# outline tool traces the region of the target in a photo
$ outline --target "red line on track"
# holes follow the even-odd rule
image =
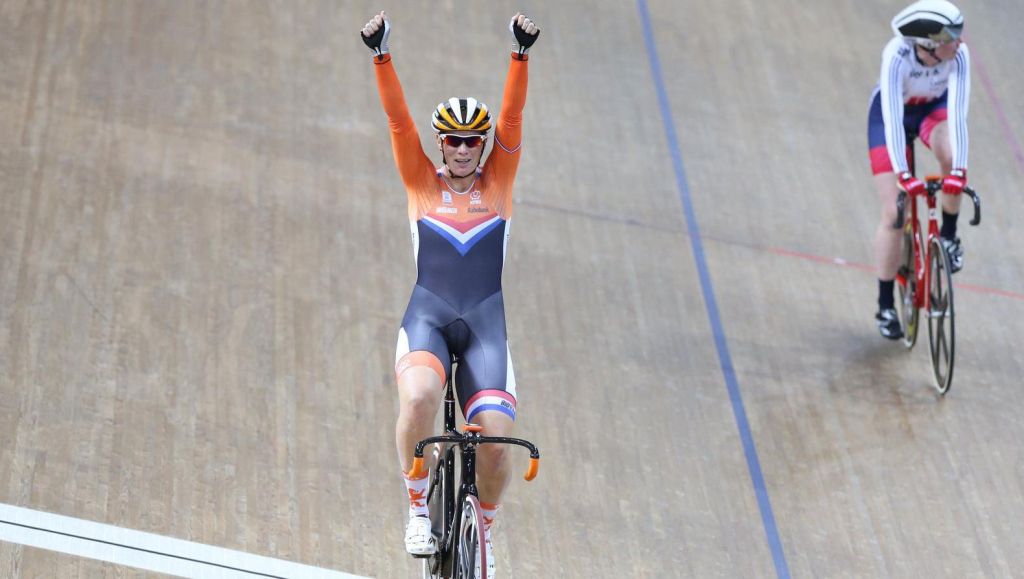
[[[819,256],[785,249],[769,247],[765,249],[771,253],[784,256],[797,258],[818,263],[856,269],[872,273],[876,270],[874,266],[847,261],[840,257],[831,257]],[[999,296],[1024,301],[1024,294],[993,288],[956,282],[953,287],[976,293]]]

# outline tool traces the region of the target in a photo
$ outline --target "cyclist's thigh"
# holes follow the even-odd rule
[[[945,119],[934,122],[929,128],[929,139],[926,143],[932,151],[937,159],[944,169],[950,166],[952,162],[952,149],[949,138],[948,123]],[[924,140],[924,134],[921,139]]]
[[[395,363],[396,381],[406,369],[416,366],[428,366],[438,374],[443,384],[451,370],[449,348],[440,329],[456,319],[456,313],[445,301],[419,286],[415,286],[398,335]]]
[[[460,362],[456,372],[456,382],[460,401],[466,421],[471,421],[480,413],[486,411],[502,412],[514,421],[516,415],[515,380],[507,339],[502,294],[498,292],[482,302],[464,315],[463,319],[469,328],[470,336],[464,351],[460,355]]]
[[[922,107],[917,131],[923,143],[938,156],[940,149],[949,152],[949,140],[946,125],[948,116],[947,103],[947,94],[945,93],[938,98]]]

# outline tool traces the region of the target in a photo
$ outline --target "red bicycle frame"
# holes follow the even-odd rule
[[[926,181],[927,185],[924,191],[914,194],[909,193],[901,194],[897,204],[899,215],[898,219],[902,220],[905,211],[904,205],[908,199],[910,205],[909,210],[910,222],[904,226],[910,226],[913,246],[914,269],[913,273],[917,288],[925,288],[929,287],[926,282],[930,279],[931,271],[931,264],[923,248],[932,246],[932,240],[939,237],[939,223],[936,194],[941,185],[941,177],[933,176],[927,176]],[[926,240],[922,239],[918,197],[926,199],[928,220],[928,231]],[[930,308],[930,291],[915,291],[913,298],[915,308],[927,310]],[[903,272],[899,272],[896,279],[899,284],[904,285],[908,282]]]
[[[930,175],[925,178],[926,187],[923,191],[913,194],[901,191],[897,200],[897,219],[896,228],[910,227],[913,246],[914,274],[915,287],[919,289],[913,294],[913,307],[930,311],[930,292],[922,289],[930,287],[931,269],[931,261],[923,248],[933,246],[933,240],[939,238],[939,214],[937,206],[937,193],[942,189],[942,177]],[[980,204],[977,194],[970,188],[964,186],[963,193],[972,199],[974,206],[974,215],[969,224],[977,226],[980,222]],[[922,239],[918,197],[924,198],[927,206],[928,224],[927,239]],[[901,270],[896,277],[897,283],[905,287],[909,281]],[[909,199],[909,211],[910,223],[904,224],[906,205]]]

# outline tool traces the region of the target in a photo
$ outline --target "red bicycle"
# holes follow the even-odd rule
[[[902,261],[895,280],[900,294],[899,314],[904,330],[903,344],[910,350],[916,344],[920,314],[924,310],[928,324],[931,360],[933,368],[934,386],[941,395],[945,395],[951,387],[953,374],[955,345],[954,307],[952,273],[948,256],[941,242],[936,197],[942,186],[942,177],[928,175],[924,192],[911,196],[908,210],[906,192],[901,191],[898,196],[896,229],[903,228]],[[974,214],[970,224],[975,227],[981,220],[979,196],[972,188],[964,187],[963,192],[973,200]],[[927,236],[924,232],[919,211],[919,198],[925,198],[927,209]]]

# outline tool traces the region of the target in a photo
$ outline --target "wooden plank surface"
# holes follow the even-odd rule
[[[472,93],[497,109],[508,55],[507,17],[523,7],[545,31],[532,54],[515,212],[504,280],[510,340],[519,386],[517,433],[538,443],[544,456],[535,483],[513,482],[494,534],[500,574],[512,577],[769,577],[777,574],[725,380],[683,210],[640,13],[647,9],[720,320],[788,567],[793,576],[1010,576],[1024,564],[1020,401],[1024,299],[1020,183],[1024,176],[1024,112],[1017,97],[1024,81],[1014,58],[1024,46],[1013,28],[1024,10],[1013,0],[964,5],[973,60],[970,179],[985,201],[985,223],[965,231],[966,265],[956,290],[958,359],[953,389],[945,400],[932,393],[926,347],[907,352],[878,338],[872,319],[875,295],[871,242],[878,210],[866,160],[865,111],[897,2],[698,2],[482,4],[451,1],[392,5],[394,62],[425,143],[429,111],[444,97]],[[418,566],[402,552],[403,493],[393,449],[395,336],[414,278],[404,196],[393,162],[368,53],[354,34],[378,6],[367,2],[23,2],[0,5],[0,502],[367,576],[414,577]],[[4,576],[142,576],[142,572],[4,543],[0,559]]]

